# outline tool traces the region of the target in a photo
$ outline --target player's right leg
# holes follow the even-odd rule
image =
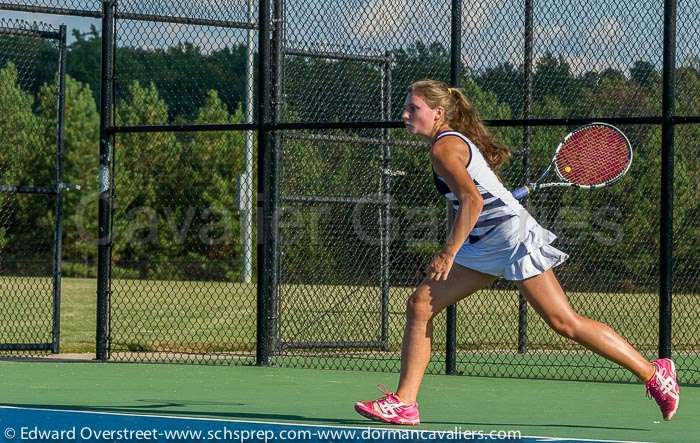
[[[432,318],[448,306],[473,293],[488,286],[494,281],[495,277],[454,264],[446,280],[438,281],[425,278],[408,299],[406,306],[406,323],[403,338],[401,360],[401,375],[396,393],[385,391],[383,397],[377,400],[357,402],[355,408],[357,412],[369,418],[389,423],[400,424],[418,424],[419,416],[416,399],[423,377],[431,356],[432,326]]]

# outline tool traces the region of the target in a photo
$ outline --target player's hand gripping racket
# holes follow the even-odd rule
[[[606,186],[620,179],[628,170],[632,162],[633,154],[631,145],[628,139],[617,127],[604,123],[593,123],[583,126],[568,134],[558,146],[552,160],[546,170],[535,182],[515,190],[511,193],[516,199],[521,200],[528,196],[531,192],[541,189],[551,187],[573,186],[581,188],[596,188]],[[552,177],[551,181],[543,182],[553,169],[558,177]]]

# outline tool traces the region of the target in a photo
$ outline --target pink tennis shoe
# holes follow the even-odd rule
[[[371,401],[360,401],[355,404],[355,409],[359,414],[371,419],[387,423],[402,425],[418,425],[420,421],[417,403],[407,404],[401,402],[395,394],[386,390],[383,385],[378,385],[379,389],[384,393],[384,397]]]
[[[371,401],[360,401],[355,404],[355,409],[359,414],[376,421],[401,425],[418,425],[420,421],[420,415],[417,403],[405,404],[393,393],[388,391],[383,385],[378,385],[379,389],[384,393],[384,397]],[[661,410],[664,420],[671,420],[678,408],[680,389],[677,380],[676,370],[673,361],[667,358],[651,361],[656,370],[654,375],[646,384],[647,395],[655,400]]]
[[[677,381],[675,366],[672,360],[666,358],[651,361],[656,369],[654,376],[646,383],[646,391],[648,396],[654,398],[661,410],[664,420],[671,420],[678,409],[680,388]]]

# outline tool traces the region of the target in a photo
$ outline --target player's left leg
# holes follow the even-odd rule
[[[679,389],[675,377],[675,368],[670,360],[662,359],[649,362],[629,343],[609,326],[600,322],[581,316],[574,311],[552,270],[528,279],[515,282],[526,299],[551,328],[561,335],[571,339],[602,356],[620,365],[635,374],[642,382],[646,383],[649,392],[659,404],[665,419],[670,419],[677,409]],[[662,387],[655,388],[658,384]]]

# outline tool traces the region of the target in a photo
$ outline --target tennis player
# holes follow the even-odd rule
[[[577,314],[572,308],[552,269],[564,262],[569,256],[551,245],[557,236],[539,225],[502,184],[494,172],[510,157],[510,151],[489,133],[473,106],[459,90],[435,80],[424,80],[411,84],[401,116],[407,130],[429,141],[435,186],[451,203],[456,211],[453,226],[442,250],[435,254],[426,269],[426,277],[407,300],[405,329],[403,338],[399,384],[395,393],[382,388],[385,396],[373,401],[360,401],[355,404],[355,411],[366,417],[391,424],[416,425],[420,420],[416,398],[431,355],[432,319],[446,307],[479,290],[487,287],[498,277],[513,281],[530,304],[553,330],[631,371],[646,385],[647,394],[657,401],[664,419],[670,420],[677,410],[680,392],[674,364],[670,359],[647,360],[609,326]]]

